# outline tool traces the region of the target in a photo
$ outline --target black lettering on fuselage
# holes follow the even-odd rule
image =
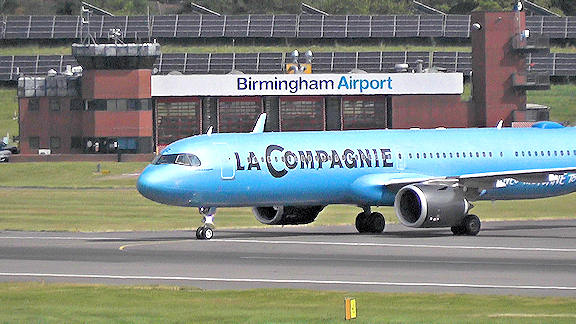
[[[249,163],[247,169],[250,170],[254,168],[258,169],[256,170],[261,170],[261,168],[257,157],[254,152],[249,152]]]
[[[389,168],[393,167],[393,158],[392,151],[387,148],[355,149],[347,148],[340,152],[334,149],[328,150],[316,149],[318,150],[302,150],[294,151],[286,150],[280,145],[271,144],[266,147],[265,155],[261,157],[261,162],[255,152],[248,152],[248,156],[243,162],[239,152],[234,152],[236,160],[236,170],[240,171],[249,170],[261,170],[261,163],[265,162],[269,173],[276,178],[281,178],[287,175],[290,170],[297,169],[299,164],[301,170],[308,169],[310,170],[327,168],[328,162],[330,162],[330,170],[337,167],[350,169],[363,168]]]
[[[391,150],[389,149],[384,149],[380,148],[381,151],[383,163],[383,167],[393,167],[393,162],[389,162],[387,161],[392,159]]]
[[[323,150],[316,150],[316,155],[318,163],[318,169],[321,169],[323,163],[328,161],[328,158],[329,156],[327,152]]]
[[[379,162],[378,153],[377,149],[373,149],[375,161],[375,167],[378,168],[379,166]]]
[[[294,169],[297,167],[298,163],[298,158],[296,154],[290,151],[286,151],[284,155],[284,160],[286,165],[288,169]]]
[[[237,170],[245,170],[245,167],[241,164],[240,157],[238,152],[234,152],[236,158],[237,166]]]
[[[333,168],[337,165],[341,168],[343,168],[342,162],[338,153],[336,150],[332,150],[331,152],[332,154],[331,163],[331,167],[329,168]]]
[[[266,161],[268,169],[271,175],[275,177],[275,178],[279,178],[282,177],[288,173],[289,172],[284,169],[280,170],[276,170],[272,164],[271,161],[271,155],[273,151],[277,151],[281,152],[285,149],[284,148],[278,145],[269,145],[266,150]]]
[[[299,153],[301,165],[301,169],[310,168],[310,169],[314,169],[314,161],[313,156],[311,151],[305,151],[307,152],[302,151],[298,151]]]
[[[358,149],[360,163],[360,167],[363,168],[365,163],[367,167],[371,167],[372,165],[372,161],[370,151],[371,150],[367,149],[364,152],[362,149]]]
[[[354,151],[350,149],[345,149],[343,155],[342,154],[342,159],[347,168],[351,169],[357,167],[357,161],[355,156],[354,155]]]

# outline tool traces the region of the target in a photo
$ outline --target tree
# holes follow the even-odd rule
[[[16,10],[18,6],[18,4],[17,0],[0,0],[0,13],[3,14],[13,14]]]
[[[78,15],[80,12],[80,3],[76,1],[70,0],[60,0],[55,3],[54,7],[54,11],[56,15]]]
[[[551,3],[552,5],[557,7],[562,10],[565,15],[570,16],[576,16],[576,5],[574,4],[574,0],[552,0]]]

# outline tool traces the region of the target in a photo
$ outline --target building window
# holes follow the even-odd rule
[[[280,104],[279,112],[280,118],[280,131],[296,131],[317,130],[321,131],[325,129],[324,101],[322,97],[280,97]]]
[[[218,130],[223,133],[234,132],[249,132],[253,127],[258,117],[262,112],[262,101],[260,98],[252,97],[247,97],[245,98],[220,98],[218,104]]]
[[[29,99],[28,104],[28,110],[31,111],[38,111],[39,109],[39,99],[35,98],[36,99]]]
[[[342,100],[342,113],[343,129],[381,129],[386,128],[386,104],[385,97],[372,96],[370,97],[344,97]]]
[[[83,100],[81,99],[72,99],[70,103],[70,110],[82,110],[83,108]]]
[[[107,110],[107,100],[99,99],[95,100],[92,100],[88,101],[88,110],[93,111],[103,111]]]
[[[142,110],[150,110],[151,105],[150,104],[150,100],[148,99],[128,99],[127,102],[127,110],[137,111]]]
[[[201,100],[189,98],[188,101],[171,101],[174,99],[169,99],[170,101],[164,102],[159,100],[157,104],[157,114],[156,119],[158,135],[158,140],[159,144],[168,144],[176,140],[193,135],[200,134],[201,130],[200,115]]]
[[[61,146],[61,141],[60,137],[50,137],[50,149],[59,149]]]
[[[53,98],[49,100],[49,109],[52,111],[59,111],[60,109],[60,99]]]
[[[38,137],[29,137],[29,148],[32,150],[41,148],[40,147],[40,138]]]
[[[82,147],[82,139],[79,137],[72,137],[71,140],[71,149],[81,149]]]

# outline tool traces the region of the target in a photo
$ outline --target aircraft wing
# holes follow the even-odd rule
[[[504,171],[468,174],[455,177],[460,185],[471,188],[486,189],[498,188],[498,180],[510,178],[523,182],[532,183],[539,183],[557,180],[559,176],[563,175],[567,173],[576,171],[576,167],[567,167],[565,168],[535,169],[522,170]]]
[[[390,188],[399,187],[398,189],[406,185],[417,183],[444,185],[457,185],[470,188],[487,189],[497,188],[497,180],[512,178],[522,182],[533,183],[537,183],[557,180],[557,177],[571,172],[576,172],[576,167],[567,167],[565,168],[535,169],[504,171],[466,174],[458,176],[438,177],[407,173],[402,173],[387,175],[374,175],[376,181],[381,179],[381,185]]]
[[[538,183],[558,180],[560,176],[570,172],[576,172],[576,167],[568,167],[564,168],[536,169],[490,172],[466,174],[458,176],[454,176],[440,177],[413,173],[375,174],[363,176],[354,182],[353,187],[354,192],[363,196],[370,196],[381,194],[383,187],[389,191],[395,193],[403,187],[407,185],[418,183],[433,185],[458,186],[477,190],[468,192],[472,199],[476,196],[473,192],[479,193],[483,190],[493,189],[499,187],[499,180],[512,178],[518,181],[532,183]]]

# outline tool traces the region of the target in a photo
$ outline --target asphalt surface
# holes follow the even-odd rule
[[[414,229],[396,225],[388,225],[384,233],[377,235],[360,235],[350,226],[306,227],[273,227],[253,229],[216,230],[214,239],[207,241],[196,240],[194,231],[95,233],[17,232],[0,230],[0,281],[29,281],[118,284],[162,284],[198,287],[204,289],[297,288],[347,291],[408,292],[441,292],[460,293],[565,296],[576,297],[576,220],[552,220],[521,222],[484,222],[482,231],[477,237],[453,236],[449,229]]]

